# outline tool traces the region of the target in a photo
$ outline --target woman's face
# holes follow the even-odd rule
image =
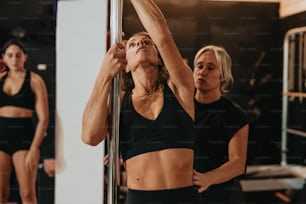
[[[10,69],[23,69],[24,67],[24,65],[27,59],[27,54],[24,53],[22,49],[20,49],[20,47],[16,45],[10,45],[5,51],[2,57],[3,57],[3,60],[9,68]]]
[[[194,67],[194,80],[196,89],[197,89],[203,92],[208,91],[217,90],[215,91],[220,91],[221,77],[220,73],[220,69],[218,65],[217,60],[213,52],[206,52],[199,56],[199,57],[196,61]]]
[[[157,66],[158,62],[158,53],[156,48],[154,45],[153,41],[147,36],[140,34],[132,37],[127,41],[126,46],[126,58],[128,62],[128,70],[134,70],[138,65],[142,65],[147,66],[148,64],[150,65]]]

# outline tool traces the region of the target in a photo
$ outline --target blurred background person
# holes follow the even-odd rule
[[[6,69],[1,75],[0,82],[0,203],[7,203],[9,196],[10,177],[13,167],[18,181],[20,196],[23,204],[37,204],[36,187],[36,182],[40,152],[40,146],[43,140],[48,124],[49,119],[48,102],[48,96],[46,87],[42,77],[35,73],[28,70],[25,66],[28,56],[26,51],[21,42],[16,40],[10,40],[3,47],[2,61],[5,65]],[[38,124],[34,125],[33,120],[34,111],[36,112]]]

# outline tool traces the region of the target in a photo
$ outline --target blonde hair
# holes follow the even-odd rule
[[[233,84],[234,81],[231,69],[232,67],[232,62],[231,58],[227,52],[223,47],[219,46],[211,45],[207,45],[209,46],[202,47],[196,54],[194,58],[194,66],[196,66],[196,62],[201,55],[207,52],[211,52],[215,55],[218,65],[220,68],[220,73],[222,81],[221,80],[220,90],[222,94],[228,93],[229,91],[228,89],[231,84]]]

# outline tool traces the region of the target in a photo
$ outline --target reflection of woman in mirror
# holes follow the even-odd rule
[[[5,71],[3,68],[0,80],[0,203],[7,203],[9,195],[9,185],[12,168],[16,169],[15,170],[19,186],[19,190],[22,203],[33,204],[37,204],[36,189],[36,182],[37,172],[40,155],[40,146],[44,137],[48,123],[49,118],[47,89],[43,80],[39,75],[26,69],[25,65],[28,55],[21,42],[14,40],[10,40],[3,47],[2,59],[6,66]],[[33,110],[37,115],[37,121],[36,128],[33,124]]]

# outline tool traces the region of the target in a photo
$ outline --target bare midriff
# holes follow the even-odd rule
[[[185,148],[175,148],[173,149],[169,149],[158,151],[145,153],[131,158],[126,161],[125,164],[127,175],[127,185],[130,189],[141,190],[158,190],[180,188],[194,185],[192,181],[193,163],[193,150]]]
[[[33,110],[18,107],[10,106],[5,106],[0,108],[0,117],[13,118],[27,118],[32,117],[33,112],[31,111]]]

